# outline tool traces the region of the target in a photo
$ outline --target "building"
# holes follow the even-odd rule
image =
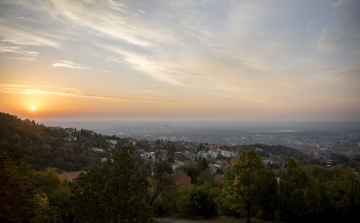
[[[221,155],[225,157],[229,157],[227,158],[232,157],[231,152],[226,150],[221,150]]]
[[[172,169],[174,170],[179,166],[184,165],[184,163],[180,161],[178,161],[173,164],[172,165]]]
[[[67,136],[69,137],[63,138],[66,140],[71,141],[75,141],[78,139],[76,137],[72,136]]]
[[[190,177],[186,174],[182,172],[178,172],[180,173],[172,174],[172,175],[174,179],[175,184],[181,187],[185,187],[191,185],[191,177]]]
[[[86,174],[87,174],[87,172],[83,170],[80,171],[67,173],[68,172],[65,172],[61,174],[59,174],[59,178],[60,177],[62,181],[65,180],[69,180],[73,182],[76,182],[78,179],[81,173]]]

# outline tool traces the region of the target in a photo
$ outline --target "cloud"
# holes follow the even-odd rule
[[[37,56],[38,54],[38,52],[34,51],[28,51],[27,52],[26,47],[18,46],[6,45],[0,44],[0,52],[3,53],[14,53],[23,54],[27,56]]]
[[[50,86],[35,86],[28,82],[20,82],[20,84],[15,83],[0,83],[0,92],[5,93],[13,94],[38,95],[60,96],[82,98],[87,98],[100,100],[115,101],[140,101],[144,102],[165,103],[175,103],[182,102],[182,100],[173,99],[169,98],[153,97],[145,96],[135,96],[131,95],[127,96],[110,96],[95,94],[84,92],[78,89],[70,88],[65,88]]]
[[[21,29],[21,30],[10,26],[6,26],[0,23],[0,35],[2,38],[1,42],[5,42],[18,45],[40,46],[51,46],[55,48],[59,48],[61,45],[57,42],[41,36],[33,34],[30,33],[25,31],[27,29]]]
[[[114,38],[123,40],[129,43],[140,46],[148,46],[153,45],[147,40],[148,38],[141,37],[140,33],[144,34],[149,33],[149,30],[136,22],[140,18],[133,18],[137,15],[125,10],[127,8],[122,4],[118,4],[112,1],[106,1],[100,2],[96,5],[89,4],[85,2],[79,1],[57,0],[38,0],[39,4],[55,17],[59,17],[64,18],[65,22],[69,22],[78,26],[90,29],[95,31],[99,34]],[[125,15],[115,13],[110,10],[114,10],[118,13],[124,13]]]
[[[342,6],[346,6],[358,3],[354,0],[340,0],[338,1],[334,1],[329,4],[335,8],[335,9],[340,7]]]
[[[74,63],[74,62],[66,60],[61,60],[63,61],[56,62],[51,65],[54,67],[62,67],[76,69],[92,69],[89,67],[82,67],[82,65]]]
[[[315,41],[315,47],[318,52],[328,52],[332,50],[336,47],[336,42],[337,38],[332,30],[330,30],[326,27],[324,27],[319,38]]]

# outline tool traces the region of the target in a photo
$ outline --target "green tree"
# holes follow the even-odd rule
[[[64,182],[62,186],[51,194],[49,197],[50,204],[56,208],[58,212],[58,221],[61,222],[72,222],[74,218],[73,214],[71,210],[71,202],[70,198],[72,195],[71,190],[70,183]]]
[[[331,220],[338,222],[349,222],[359,217],[360,215],[360,182],[358,178],[360,173],[360,168],[358,167],[355,172],[347,170],[343,170],[340,175],[336,177],[334,183],[328,187],[328,195],[331,211],[329,214],[334,218]]]
[[[278,184],[275,176],[275,172],[271,170],[268,170],[260,177],[259,182],[257,185],[257,189],[256,189],[258,194],[257,199],[258,197],[257,203],[261,210],[260,211],[259,216],[265,220],[274,220],[275,218],[275,211],[277,210],[278,206],[278,198],[277,194],[278,188]]]
[[[60,187],[61,183],[61,180],[59,176],[56,171],[56,168],[49,167],[43,172],[36,172],[33,177],[34,183],[35,188],[41,193],[43,192],[47,194],[48,196]]]
[[[196,168],[191,167],[193,168],[189,168],[186,173],[190,178],[191,176],[191,183],[193,184],[197,183],[197,173],[195,169]]]
[[[259,193],[258,189],[262,178],[265,172],[265,167],[261,159],[257,154],[253,148],[249,150],[245,150],[238,156],[237,161],[231,168],[225,171],[223,187],[222,191],[219,196],[216,200],[221,213],[231,212],[232,211],[237,213],[237,215],[241,214],[247,217],[247,222],[250,222],[250,217],[254,215],[254,210],[258,203],[259,197]]]
[[[198,177],[198,183],[201,185],[205,183],[205,182],[209,182],[210,184],[214,184],[216,183],[215,178],[215,174],[211,172],[212,171],[208,168],[204,170]]]
[[[150,179],[150,186],[147,191],[146,189],[144,196],[145,194],[146,201],[151,207],[156,198],[162,193],[168,191],[170,191],[176,188],[173,177],[167,173],[171,170],[172,172],[172,170],[171,166],[169,171],[169,165],[165,162],[159,162],[154,172],[154,179]]]
[[[120,153],[115,152],[113,156],[108,158],[106,162],[100,167],[95,166],[85,175],[81,175],[73,190],[74,196],[73,206],[75,215],[78,221],[101,222],[107,221],[114,222],[140,222],[152,220],[152,208],[146,202],[144,198],[144,194],[148,189],[150,185],[149,180],[149,171],[141,168],[132,155],[134,150],[132,147],[123,147]]]
[[[178,197],[176,201],[176,204],[179,210],[184,213],[192,216],[192,218],[195,218],[195,215],[202,215],[206,218],[210,218],[213,210],[212,205],[213,202],[209,200],[208,191],[204,190],[204,188],[194,185],[190,185],[190,186],[179,189],[178,193]]]
[[[50,221],[52,211],[49,205],[48,199],[46,193],[39,193],[34,186],[34,182],[33,177],[36,172],[28,166],[26,162],[23,162],[18,166],[2,148],[4,144],[0,142],[0,183],[1,187],[0,194],[0,222],[46,222]]]
[[[30,170],[24,163],[19,166],[18,167],[1,147],[0,150],[0,175],[1,173],[0,182],[1,187],[0,194],[0,206],[1,210],[0,215],[0,222],[17,222],[28,221],[35,217],[35,205],[34,198],[36,194],[34,193],[31,178],[32,178]]]
[[[298,166],[293,158],[289,158],[286,176],[283,182],[281,182],[279,190],[280,206],[280,214],[281,220],[288,221],[300,220],[305,217],[308,212],[308,206],[306,200],[305,193],[309,188],[309,179],[305,171],[302,167]]]

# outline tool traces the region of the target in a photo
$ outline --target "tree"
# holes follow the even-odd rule
[[[26,165],[24,164],[17,166],[4,150],[0,149],[0,172],[1,176],[0,181],[1,188],[0,193],[0,206],[1,210],[0,215],[0,222],[15,222],[28,221],[35,217],[35,212],[34,208],[35,204],[34,200],[35,194],[33,191],[33,186],[31,181],[31,177],[30,171]]]
[[[71,201],[70,197],[72,196],[71,191],[70,184],[71,184],[70,180],[69,182],[64,181],[62,187],[52,193],[49,197],[50,204],[57,208],[58,214],[58,220],[61,222],[72,222],[74,217],[72,212],[71,211]]]
[[[109,156],[106,162],[100,167],[94,166],[86,175],[81,174],[78,181],[74,186],[73,192],[74,196],[73,206],[76,219],[82,222],[102,222],[106,221],[113,222],[140,222],[152,220],[152,208],[146,202],[144,198],[144,194],[148,189],[150,185],[149,180],[150,174],[148,170],[141,168],[132,155],[134,150],[131,146],[122,148],[120,153],[115,152],[111,158]]]
[[[208,165],[208,164],[205,158],[203,158],[202,161],[202,170],[204,170],[208,168],[209,168]]]
[[[176,200],[176,204],[179,210],[184,213],[190,215],[194,218],[198,214],[202,215],[206,218],[210,218],[211,217],[212,207],[211,209],[212,204],[211,203],[208,199],[208,195],[202,188],[198,187],[195,185],[190,185],[190,186],[179,189],[178,194],[178,199]]]
[[[173,177],[170,174],[172,173],[172,169],[167,162],[160,162],[157,166],[155,170],[154,177],[156,178],[150,180],[151,187],[149,187],[149,189],[145,191],[145,195],[146,201],[151,207],[156,198],[162,193],[166,191],[170,191],[176,188]]]
[[[298,166],[293,158],[290,158],[287,164],[288,164],[286,176],[283,182],[280,183],[279,193],[280,203],[280,214],[281,220],[290,221],[294,221],[295,219],[299,220],[303,218],[308,212],[308,207],[306,201],[305,193],[309,188],[309,179],[305,171],[302,167]]]
[[[259,193],[258,189],[262,178],[265,172],[265,167],[261,159],[257,154],[253,148],[249,150],[245,150],[239,155],[235,164],[231,168],[226,170],[225,173],[223,187],[222,191],[217,199],[218,207],[220,207],[220,212],[224,213],[227,212],[232,211],[237,213],[237,217],[240,214],[247,216],[247,222],[250,222],[250,218],[253,214],[254,207],[257,206],[259,198]]]
[[[49,222],[52,210],[50,209],[48,199],[46,193],[36,193],[38,192],[34,186],[34,182],[33,177],[36,172],[28,166],[26,162],[22,162],[20,165],[16,165],[14,161],[10,157],[2,148],[4,144],[0,142],[0,183],[1,187],[0,194],[0,222]]]
[[[275,177],[275,172],[271,170],[268,170],[260,177],[259,182],[257,185],[257,189],[258,197],[257,204],[260,208],[260,217],[264,219],[265,220],[274,220],[275,218],[275,212],[278,208],[278,197],[277,195],[278,185],[277,181]]]
[[[201,185],[205,183],[205,182],[209,182],[210,184],[214,184],[216,183],[215,178],[215,174],[211,172],[212,171],[208,168],[204,170],[198,177],[198,183]]]
[[[41,190],[40,193],[43,192],[44,192],[48,195],[49,195],[55,191],[57,189],[58,189],[61,184],[61,180],[59,176],[56,171],[56,168],[49,167],[43,172],[37,172],[35,173],[33,178],[34,182],[34,185],[37,190]]]
[[[195,168],[192,167],[188,169],[186,173],[190,178],[191,176],[191,183],[193,184],[197,183],[197,176],[198,176],[196,171]]]

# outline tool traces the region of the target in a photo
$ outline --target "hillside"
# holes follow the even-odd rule
[[[292,157],[299,160],[311,158],[307,155],[295,149],[288,147],[280,145],[274,145],[254,144],[250,144],[252,145],[246,145],[241,147],[244,149],[256,148],[260,148],[263,150],[261,151],[257,151],[258,154],[262,157],[268,157],[271,155],[273,155],[288,158]]]
[[[17,164],[26,159],[28,159],[32,168],[38,171],[44,170],[48,167],[56,167],[60,172],[65,171],[75,171],[84,169],[93,165],[99,165],[101,157],[106,156],[106,153],[96,153],[89,150],[79,142],[70,142],[64,138],[70,135],[63,128],[49,127],[36,124],[35,121],[26,120],[22,120],[15,116],[8,114],[0,113],[0,139],[6,151],[13,159]]]

